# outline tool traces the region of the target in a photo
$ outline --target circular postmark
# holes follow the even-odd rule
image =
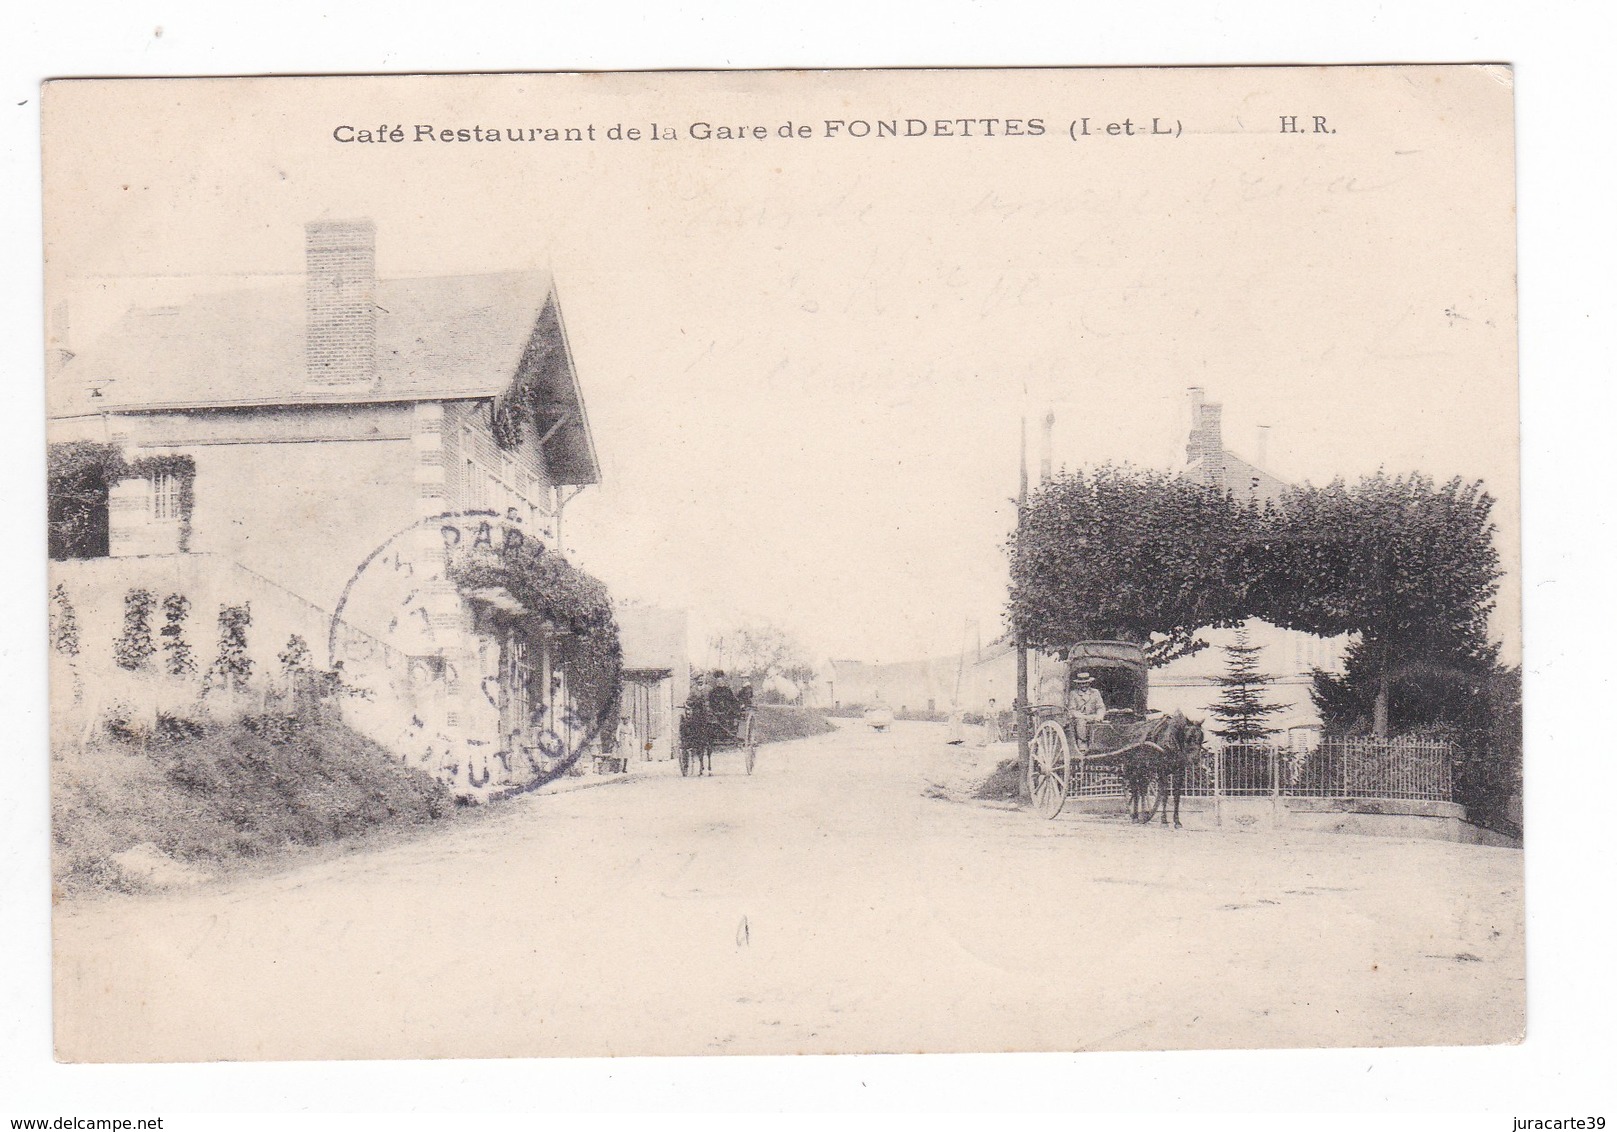
[[[609,602],[600,616],[604,590],[547,548],[544,538],[529,532],[514,511],[470,510],[435,513],[396,532],[368,554],[351,575],[332,614],[327,643],[328,665],[345,687],[358,693],[345,699],[345,719],[407,763],[441,780],[460,798],[481,801],[534,789],[582,768],[581,763],[612,740],[620,672]]]

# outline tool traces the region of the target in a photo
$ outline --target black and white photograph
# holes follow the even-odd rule
[[[1513,70],[1483,64],[1241,68],[703,72],[57,80],[43,90],[53,1046],[65,1063],[1209,1050],[1508,1045],[1528,1038]]]

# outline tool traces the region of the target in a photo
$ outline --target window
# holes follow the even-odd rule
[[[524,469],[518,469],[518,493],[530,507],[536,507],[539,493],[535,475]]]
[[[480,510],[487,508],[486,487],[486,481],[479,473],[476,465],[473,460],[468,459],[465,464],[466,478],[466,498],[465,505],[468,510]]]
[[[181,518],[180,489],[179,477],[170,472],[159,472],[150,477],[150,489],[153,517],[160,521],[177,521]]]

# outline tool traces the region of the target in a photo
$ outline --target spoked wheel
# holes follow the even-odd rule
[[[690,772],[691,762],[691,756],[689,750],[682,746],[679,750],[678,758],[681,776],[688,776]]]
[[[1054,819],[1064,807],[1071,775],[1071,751],[1064,728],[1057,721],[1047,720],[1040,724],[1034,736],[1030,751],[1029,792],[1034,811],[1044,819]]]
[[[754,727],[754,717],[749,712],[744,721],[742,736],[742,741],[745,751],[745,770],[748,775],[752,774],[755,766],[757,749]]]

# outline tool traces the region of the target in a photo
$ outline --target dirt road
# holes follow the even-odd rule
[[[118,1060],[1124,1049],[1499,1042],[1520,1034],[1524,1005],[1520,851],[1435,842],[1317,834],[1140,829],[1112,820],[1065,815],[1051,824],[1004,808],[930,796],[966,755],[944,745],[941,726],[906,723],[883,735],[855,725],[836,734],[762,749],[753,777],[722,753],[713,778],[681,779],[669,764],[631,782],[510,802],[484,819],[414,840],[181,893],[87,901],[58,909],[56,983],[59,1055],[72,1060]]]

